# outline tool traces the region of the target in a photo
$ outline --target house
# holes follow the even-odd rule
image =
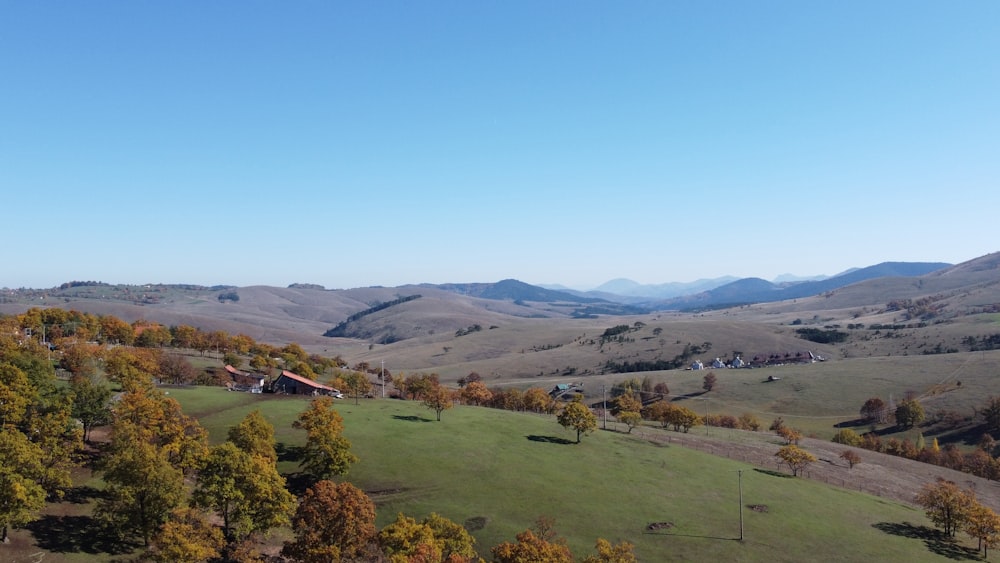
[[[239,391],[248,391],[252,393],[261,393],[266,376],[262,374],[248,373],[239,370],[230,365],[226,365],[225,370],[228,374],[231,380],[227,386],[229,389]]]
[[[582,383],[572,383],[570,384],[557,384],[549,393],[550,397],[555,400],[571,400],[583,394],[584,392]]]
[[[725,368],[726,364],[718,357],[716,357],[712,363],[713,364],[711,364],[713,368],[718,369]]]
[[[693,370],[700,370],[704,369],[704,364],[700,361],[702,360],[696,360],[696,361],[692,363],[690,369]]]
[[[289,371],[283,370],[278,378],[270,384],[272,392],[286,394],[329,395],[339,398],[344,397],[338,390],[326,385],[317,382]]]

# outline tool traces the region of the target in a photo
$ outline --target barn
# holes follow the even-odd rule
[[[339,393],[336,389],[319,383],[305,377],[286,370],[283,370],[278,378],[271,383],[271,390],[276,393],[289,394],[322,395],[331,395]]]

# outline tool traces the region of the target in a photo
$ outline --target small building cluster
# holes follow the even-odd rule
[[[328,395],[337,398],[343,398],[343,394],[338,390],[287,370],[283,370],[279,376],[269,383],[265,383],[266,375],[243,372],[227,364],[224,368],[231,378],[226,387],[233,391],[257,393],[267,392],[283,394],[294,394],[315,396]]]

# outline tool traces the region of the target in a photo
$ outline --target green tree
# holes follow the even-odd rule
[[[371,392],[373,386],[366,373],[355,371],[351,371],[342,377],[345,384],[345,389],[349,395],[355,397],[355,405],[359,404],[359,398]]]
[[[988,432],[995,436],[1000,435],[1000,396],[990,396],[987,400],[986,404],[979,410],[979,414],[982,418],[986,425]]]
[[[135,433],[118,431],[111,444],[112,452],[106,462],[104,480],[107,484],[104,497],[98,502],[96,513],[99,519],[107,524],[123,538],[136,533],[141,536],[146,546],[155,531],[164,523],[172,510],[179,506],[184,496],[182,472],[171,465],[164,453],[154,445],[146,441],[136,439]]]
[[[566,405],[558,416],[556,421],[565,428],[571,429],[576,431],[576,442],[580,443],[582,434],[588,434],[594,431],[597,426],[597,417],[582,402],[582,400],[578,397]]]
[[[237,542],[256,532],[264,532],[272,528],[290,524],[289,518],[294,506],[294,497],[285,488],[285,480],[277,471],[274,462],[260,455],[252,455],[240,449],[230,441],[213,448],[198,476],[198,483],[192,495],[193,506],[214,509],[222,518],[224,531],[228,539]]]
[[[8,526],[22,526],[34,520],[45,504],[46,492],[35,478],[41,471],[41,452],[39,447],[28,440],[22,433],[9,429],[2,429],[0,433],[0,543],[7,543]]]
[[[274,427],[266,419],[258,408],[251,412],[237,425],[228,430],[228,440],[247,453],[260,456],[273,463],[277,462],[276,444],[274,436]]]
[[[851,429],[845,428],[838,431],[835,435],[832,440],[835,443],[852,446],[859,447],[862,442],[861,436]]]
[[[360,558],[369,544],[376,536],[374,503],[364,492],[348,483],[337,484],[327,480],[321,480],[307,490],[300,502],[292,521],[292,526],[295,533],[295,541],[285,542],[282,554],[305,563],[322,563]]]
[[[896,407],[895,416],[897,424],[904,428],[911,428],[916,425],[921,423],[925,417],[924,409],[919,402],[913,399],[905,399]]]
[[[112,391],[109,386],[90,377],[74,377],[71,381],[71,387],[74,397],[72,415],[81,422],[83,429],[83,441],[89,442],[91,432],[94,427],[108,424],[111,420],[111,403]]]
[[[350,452],[351,442],[343,436],[343,419],[333,407],[333,399],[329,397],[320,397],[311,401],[309,407],[301,413],[293,424],[294,428],[306,430],[307,434],[301,467],[318,479],[329,479],[335,476],[347,474],[350,465],[357,462],[358,458]]]

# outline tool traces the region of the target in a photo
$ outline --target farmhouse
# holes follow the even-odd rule
[[[271,390],[276,393],[291,394],[326,395],[340,395],[340,391],[289,371],[283,370],[280,376],[271,383]]]
[[[556,400],[560,400],[564,401],[571,400],[583,394],[583,383],[572,383],[570,384],[557,384],[549,393],[550,397]]]
[[[231,380],[227,385],[228,389],[239,391],[248,391],[252,393],[261,393],[263,389],[263,385],[265,377],[264,375],[244,372],[237,369],[230,365],[226,365],[225,370],[229,375]]]

